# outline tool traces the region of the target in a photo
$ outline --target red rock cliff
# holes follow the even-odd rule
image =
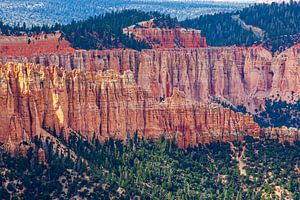
[[[127,35],[133,35],[136,40],[140,41],[144,40],[153,48],[194,48],[207,47],[206,38],[201,36],[201,31],[193,29],[188,29],[177,27],[171,29],[169,28],[163,28],[155,27],[154,23],[150,19],[150,21],[141,22],[136,25],[131,26],[123,29],[123,33]]]
[[[30,57],[34,55],[53,53],[59,53],[74,52],[76,49],[71,48],[69,42],[64,39],[60,39],[61,33],[57,33],[55,34],[41,34],[29,37],[27,36],[0,36],[0,56],[25,56]]]
[[[129,70],[133,71],[136,82],[144,89],[152,92],[155,97],[170,97],[174,86],[185,92],[186,96],[198,101],[207,101],[210,96],[215,96],[229,101],[235,104],[240,104],[247,102],[251,99],[250,104],[257,104],[255,97],[260,96],[264,96],[272,88],[272,76],[271,69],[272,57],[271,53],[261,48],[220,47],[216,48],[211,47],[203,49],[167,49],[145,50],[141,52],[130,50],[81,51],[76,51],[75,54],[59,54],[43,55],[24,60],[45,65],[54,64],[65,67],[67,69],[78,69],[86,71],[92,71],[112,69],[122,74],[125,70]],[[18,58],[1,58],[5,61],[10,60],[23,60]]]
[[[245,115],[231,111],[214,104],[202,104],[186,98],[184,94],[176,89],[173,89],[172,95],[161,103],[152,97],[151,93],[144,90],[136,85],[133,72],[125,71],[123,75],[119,75],[113,71],[101,72],[81,72],[77,70],[69,71],[53,66],[46,68],[31,64],[16,64],[10,63],[0,66],[1,87],[0,94],[0,141],[8,143],[8,141],[17,143],[26,138],[31,138],[41,133],[43,129],[55,130],[57,134],[63,130],[66,135],[70,129],[80,132],[90,139],[94,133],[102,140],[111,136],[125,140],[127,132],[133,133],[137,130],[139,134],[149,138],[158,138],[164,133],[169,137],[175,137],[181,147],[193,146],[199,143],[203,143],[215,140],[230,140],[238,138],[243,134],[258,135],[260,130],[250,115]]]
[[[273,59],[272,66],[271,70],[274,75],[273,79],[272,90],[271,94],[275,96],[279,94],[282,99],[287,100],[295,99],[299,99],[300,95],[300,44],[298,44],[290,48],[278,55]]]
[[[97,51],[77,51],[74,53],[62,53],[42,55],[31,57],[0,57],[1,62],[11,61],[40,63],[47,66],[51,64],[58,65],[68,70],[77,69],[84,71],[92,71],[112,69],[122,74],[127,70],[131,70],[138,85],[145,90],[150,92],[157,98],[162,97],[166,98],[172,95],[173,88],[178,88],[185,93],[187,97],[197,101],[207,102],[212,95],[213,96],[237,105],[244,104],[252,111],[262,103],[264,98],[270,98],[279,94],[282,99],[291,99],[292,93],[295,99],[300,93],[299,87],[300,67],[300,46],[295,46],[278,55],[273,58],[270,52],[260,47],[252,47],[248,48],[238,47],[215,47],[192,49],[165,49],[145,50],[141,52],[125,49]]]

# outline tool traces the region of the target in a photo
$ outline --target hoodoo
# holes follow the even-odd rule
[[[295,2],[276,4],[252,4],[248,8],[246,3],[204,2],[198,0],[134,1],[69,1],[15,1],[0,3],[0,19],[11,18],[0,23],[0,199],[184,199],[300,199],[300,44],[300,3]],[[175,16],[187,10],[192,17],[179,22]],[[89,16],[107,10],[112,12],[89,17]],[[194,11],[201,12],[201,16],[196,16]]]
[[[184,92],[187,97],[196,101],[205,102],[209,102],[212,96],[235,105],[245,105],[252,112],[263,103],[265,98],[271,98],[279,96],[284,100],[297,99],[300,93],[299,89],[300,65],[299,58],[300,56],[299,45],[296,45],[276,56],[272,56],[272,53],[261,47],[213,47],[193,49],[158,49],[138,51],[126,49],[121,51],[121,49],[97,51],[89,51],[79,50],[74,53],[61,53],[40,55],[31,57],[0,57],[0,61],[4,63],[8,61],[29,62],[45,65],[45,66],[54,65],[60,66],[68,70],[75,69],[83,71],[94,71],[111,69],[121,74],[128,70],[132,71],[135,80],[138,85],[145,90],[151,92],[155,98],[164,97],[162,98],[170,97],[174,88],[179,88],[179,90]]]
[[[104,140],[110,137],[125,140],[128,132],[132,134],[137,131],[146,138],[159,139],[163,134],[169,138],[175,138],[181,147],[186,147],[217,140],[223,141],[239,139],[245,134],[258,135],[260,130],[258,126],[253,120],[252,116],[234,112],[215,104],[206,104],[194,101],[185,97],[184,93],[174,88],[171,96],[160,102],[155,99],[150,92],[145,91],[135,83],[133,72],[125,71],[123,75],[119,75],[113,71],[101,72],[81,72],[77,70],[67,71],[59,67],[51,66],[46,68],[38,65],[30,64],[17,64],[10,63],[0,66],[0,74],[2,78],[0,95],[0,104],[1,122],[0,135],[1,142],[11,141],[16,143],[20,142],[26,137],[33,139],[34,135],[39,135],[43,128],[58,135],[62,133],[68,134],[69,129],[79,132],[91,140],[94,133],[99,139]]]

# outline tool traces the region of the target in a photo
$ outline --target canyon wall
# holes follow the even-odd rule
[[[174,88],[178,88],[185,93],[188,98],[198,101],[205,102],[209,101],[210,97],[216,97],[222,100],[238,105],[243,104],[251,111],[258,107],[264,102],[264,98],[270,98],[280,95],[282,99],[287,99],[296,98],[300,93],[299,85],[300,81],[300,50],[299,45],[293,47],[278,55],[273,57],[270,52],[261,47],[215,47],[191,49],[166,49],[144,50],[140,52],[132,50],[123,49],[96,51],[85,51],[81,50],[74,53],[66,53],[48,54],[30,57],[0,57],[1,62],[11,61],[36,63],[48,66],[54,64],[63,67],[68,70],[77,69],[84,71],[95,71],[112,69],[122,74],[127,70],[131,70],[138,85],[147,91],[152,93],[155,98],[164,97],[162,98],[170,97]]]
[[[273,59],[272,66],[271,70],[273,75],[273,81],[271,95],[276,97],[277,93],[283,99],[288,100],[292,100],[299,99],[300,95],[300,43],[290,48],[278,55]]]
[[[132,134],[137,130],[141,137],[157,139],[163,134],[167,137],[176,139],[180,147],[194,146],[198,144],[218,140],[226,141],[240,138],[245,134],[257,136],[261,130],[253,120],[252,116],[234,112],[215,104],[203,104],[186,97],[184,93],[173,87],[172,96],[160,101],[153,97],[151,93],[144,90],[136,84],[134,74],[130,71],[124,71],[123,76],[111,70],[94,72],[84,72],[77,70],[68,71],[55,66],[45,67],[33,64],[20,64],[8,63],[0,66],[1,87],[0,94],[0,141],[8,144],[17,143],[27,138],[31,139],[36,135],[40,135],[45,129],[57,135],[63,132],[66,136],[72,130],[78,132],[91,139],[94,133],[102,140],[112,137],[120,139],[125,139],[128,132]]]

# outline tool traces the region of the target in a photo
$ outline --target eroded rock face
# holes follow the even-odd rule
[[[281,99],[286,100],[292,100],[299,99],[300,93],[300,46],[299,44],[290,48],[278,55],[274,58],[272,64],[271,73],[274,74],[271,94],[276,97],[278,95]]]
[[[172,29],[152,28],[135,28],[131,30],[129,30],[125,29],[124,33],[129,34],[133,34],[135,39],[139,41],[145,40],[152,48],[194,48],[207,47],[206,39],[205,37],[201,37],[200,31],[191,29],[179,28]]]
[[[291,143],[300,139],[300,130],[299,130],[295,128],[282,127],[274,128],[268,127],[270,128],[266,128],[262,129],[263,134],[264,132],[265,137],[273,139],[277,139],[281,142],[283,142],[287,141]]]
[[[0,56],[23,56],[30,57],[36,55],[54,53],[59,53],[74,52],[76,49],[71,48],[69,42],[61,38],[61,34],[57,32],[58,33],[52,34],[44,34],[34,35],[30,37],[26,36],[0,36]]]
[[[182,28],[180,27],[168,28],[164,28],[156,27],[152,19],[149,21],[141,22],[136,25],[133,25],[123,29],[123,33],[127,35],[133,35],[134,38],[139,41],[144,41],[148,43],[152,48],[196,48],[207,47],[206,38],[201,36],[201,31],[199,30]]]
[[[200,143],[205,143],[214,140],[231,140],[239,138],[245,134],[258,135],[260,130],[257,124],[253,121],[252,116],[234,112],[214,104],[199,103],[186,97],[184,93],[174,87],[170,96],[159,102],[151,93],[144,90],[136,84],[134,74],[126,70],[122,75],[110,70],[106,72],[82,72],[78,70],[68,71],[58,67],[52,66],[46,68],[32,64],[16,64],[10,63],[0,66],[1,87],[0,94],[0,142],[13,141],[17,143],[28,137],[32,138],[36,135],[40,135],[44,128],[58,134],[62,132],[67,134],[70,129],[79,132],[91,140],[94,133],[102,140],[112,137],[119,139],[125,139],[128,132],[132,134],[137,130],[141,137],[157,139],[163,134],[167,137],[171,138],[175,137],[181,147],[194,146]]]
[[[212,97],[216,97],[222,100],[238,105],[243,104],[252,112],[263,103],[265,98],[271,98],[279,96],[285,100],[297,99],[300,93],[299,85],[300,65],[300,47],[297,45],[274,57],[272,57],[271,53],[261,47],[252,47],[248,48],[238,47],[212,47],[200,49],[167,49],[145,50],[141,52],[126,49],[122,49],[98,51],[85,51],[81,50],[74,53],[62,53],[42,55],[31,57],[1,57],[2,62],[11,61],[38,63],[47,66],[54,64],[63,67],[68,70],[74,69],[78,69],[82,71],[95,71],[112,69],[122,74],[127,70],[133,71],[135,81],[145,90],[152,93],[155,98],[164,97],[170,97],[174,88],[178,88],[185,93],[187,97],[197,101],[206,102]]]
[[[127,70],[131,70],[137,83],[145,90],[151,92],[156,98],[163,97],[170,97],[174,88],[178,88],[185,93],[187,97],[198,101],[207,102],[211,96],[217,97],[237,105],[244,104],[249,107],[257,106],[261,102],[263,97],[267,96],[272,87],[273,73],[271,69],[273,59],[271,53],[262,48],[256,47],[251,48],[233,47],[213,47],[200,49],[167,49],[145,50],[141,52],[130,50],[81,51],[76,51],[75,54],[61,54],[43,55],[27,59],[9,59],[1,58],[5,61],[10,60],[19,60],[28,61],[45,65],[54,64],[70,69],[79,69],[85,71],[92,71],[112,69],[122,74]]]
[[[272,57],[271,53],[260,47],[243,48],[239,47],[221,47],[197,49],[167,49],[145,50],[141,52],[125,49],[97,51],[77,51],[73,53],[63,53],[49,54],[25,57],[0,57],[3,62],[11,60],[26,62],[30,61],[48,66],[55,64],[65,68],[51,67],[46,68],[35,65],[9,64],[1,66],[0,117],[1,122],[0,135],[0,140],[8,143],[13,147],[17,142],[31,138],[39,134],[42,128],[50,129],[58,134],[63,131],[66,135],[70,129],[79,131],[91,139],[94,131],[101,140],[113,136],[123,140],[128,132],[132,133],[137,130],[139,134],[149,138],[158,138],[164,133],[169,137],[175,137],[182,147],[215,140],[230,140],[236,138],[236,133],[248,133],[254,135],[258,134],[259,128],[253,121],[251,116],[243,115],[209,104],[211,97],[217,97],[222,100],[238,105],[243,104],[253,111],[267,98],[279,97],[286,100],[298,99],[299,93],[300,46],[297,45],[276,56]],[[289,135],[290,131],[275,130],[283,139],[292,140],[296,134]]]

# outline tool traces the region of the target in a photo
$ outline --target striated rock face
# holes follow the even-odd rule
[[[273,139],[277,139],[281,142],[287,141],[291,143],[300,139],[300,130],[299,130],[295,128],[282,127],[278,128],[274,128],[268,127],[270,128],[266,128],[262,129],[262,131],[266,137],[272,138]]]
[[[149,21],[141,22],[136,25],[131,26],[123,29],[123,33],[127,35],[133,35],[136,40],[140,41],[144,40],[153,48],[194,48],[207,47],[206,38],[201,36],[201,31],[193,29],[188,29],[177,27],[171,29],[167,28],[159,28],[155,26],[152,20]]]
[[[64,39],[60,39],[61,33],[57,33],[55,34],[45,34],[35,35],[30,37],[26,36],[0,36],[0,56],[25,56],[30,57],[34,55],[54,53],[59,53],[74,52],[76,49],[71,48],[69,42]]]
[[[157,139],[163,134],[170,138],[175,137],[181,147],[194,146],[200,143],[205,143],[214,140],[231,140],[239,138],[245,134],[257,136],[260,130],[257,124],[253,121],[252,116],[234,112],[214,104],[203,104],[190,99],[174,87],[172,94],[161,103],[148,92],[137,86],[133,72],[124,71],[123,75],[119,75],[113,71],[101,72],[81,72],[77,70],[69,71],[53,66],[46,68],[32,64],[17,64],[10,63],[0,66],[1,87],[0,94],[0,142],[12,141],[16,143],[28,137],[32,139],[36,135],[40,135],[44,129],[55,131],[57,135],[62,132],[66,134],[71,130],[76,131],[91,139],[94,133],[102,140],[112,137],[120,139],[125,139],[128,132],[132,134],[137,130],[141,137]]]
[[[174,88],[178,88],[185,93],[187,97],[199,101],[208,101],[209,97],[214,96],[231,102],[236,105],[243,104],[247,106],[258,105],[263,97],[267,96],[272,87],[273,76],[272,67],[272,57],[271,53],[264,49],[259,47],[248,48],[238,47],[208,47],[210,48],[186,49],[167,49],[145,50],[141,52],[130,50],[81,51],[77,51],[73,54],[59,54],[43,55],[31,58],[1,58],[4,62],[10,60],[27,61],[37,63],[44,65],[54,64],[65,67],[67,69],[78,69],[86,71],[92,71],[112,69],[122,74],[127,70],[133,71],[135,80],[143,89],[152,93],[156,98],[163,97],[170,97]]]
[[[271,94],[275,96],[276,96],[278,93],[282,100],[292,100],[299,99],[300,95],[300,44],[298,44],[290,48],[283,52],[273,59],[272,66],[271,70],[274,75],[273,79],[272,90]]]
[[[185,93],[186,97],[190,98],[196,101],[207,102],[212,97],[216,97],[222,100],[237,105],[243,104],[252,112],[263,103],[265,98],[270,98],[279,96],[285,100],[298,99],[300,92],[300,70],[300,46],[297,45],[273,57],[270,52],[261,47],[252,47],[248,48],[240,47],[214,47],[191,49],[166,49],[144,50],[140,52],[127,49],[121,49],[98,51],[86,51],[80,50],[73,53],[62,53],[39,55],[31,57],[0,57],[0,61],[5,62],[9,61],[26,62],[31,62],[48,66],[54,64],[63,67],[68,70],[74,69],[78,69],[82,71],[94,71],[111,69],[122,74],[127,70],[133,71],[135,82],[144,90],[152,93],[153,97],[158,99],[161,97],[166,98],[172,95],[173,88],[177,88]]]

